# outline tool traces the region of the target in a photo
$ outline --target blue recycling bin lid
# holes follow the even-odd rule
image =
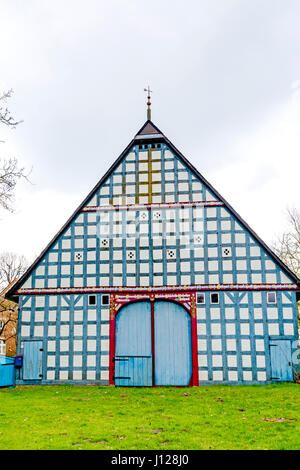
[[[14,365],[17,367],[22,367],[23,363],[23,356],[21,355],[16,355],[14,359]]]

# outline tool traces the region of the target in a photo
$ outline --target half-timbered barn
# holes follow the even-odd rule
[[[300,282],[232,208],[154,124],[148,119],[119,157],[33,264],[7,295],[19,302],[19,315],[17,355],[23,355],[23,366],[17,370],[17,384],[54,384],[58,383],[105,384],[128,386],[191,385],[218,383],[263,383],[293,380],[297,355],[297,320],[296,297]]]

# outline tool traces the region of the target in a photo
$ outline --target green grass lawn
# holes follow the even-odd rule
[[[135,449],[142,450],[183,449],[300,449],[300,387],[296,384],[275,384],[263,386],[224,386],[220,385],[195,388],[120,388],[97,386],[20,386],[15,389],[0,389],[0,449]]]

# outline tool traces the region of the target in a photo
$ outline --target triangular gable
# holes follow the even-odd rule
[[[136,137],[139,136],[151,135],[155,135],[159,134],[162,135],[161,131],[150,121],[146,121],[146,122],[136,135]]]
[[[108,179],[120,177],[120,168],[125,165],[132,166],[131,172],[134,181],[135,169],[136,168],[130,160],[130,151],[134,145],[138,145],[141,150],[142,158],[140,163],[146,166],[147,160],[147,150],[143,151],[141,143],[151,142],[154,135],[159,136],[159,140],[154,140],[155,144],[159,148],[159,142],[166,144],[170,151],[178,160],[177,165],[183,173],[185,168],[189,169],[192,174],[192,181],[198,182],[198,193],[195,198],[193,194],[189,195],[189,199],[178,201],[181,205],[185,202],[198,202],[219,201],[250,234],[253,238],[275,262],[294,282],[299,283],[298,279],[251,229],[225,200],[191,164],[161,132],[151,121],[147,121],[137,134],[135,138],[127,147],[87,197],[78,208],[29,269],[7,294],[7,297],[11,297],[15,291],[19,289],[28,278],[32,272],[39,264],[50,249],[66,231],[75,219],[85,210],[91,206],[102,206],[123,204],[125,205],[150,204],[163,202],[152,189],[156,185],[154,180],[151,183],[151,198],[149,195],[149,185],[144,191],[140,192],[138,199],[136,194],[129,198],[123,188],[119,195],[115,198],[111,191],[111,186]],[[116,186],[124,186],[124,176]],[[155,156],[156,148],[153,148],[152,157],[155,164]],[[141,136],[144,140],[138,140]],[[159,173],[159,166],[156,171]],[[169,158],[171,164],[172,158]]]
[[[37,266],[51,247],[56,243],[61,234],[65,232],[71,223],[80,212],[83,208],[93,196],[94,194],[109,176],[113,171],[132,146],[135,140],[132,140],[109,169],[99,181],[96,185],[83,201],[74,212],[45,248],[32,264],[11,289],[6,293],[5,297],[9,298],[13,297],[14,293],[28,278],[31,273]]]
[[[255,232],[243,219],[233,208],[226,200],[199,172],[183,155],[166,137],[167,142],[170,147],[174,152],[197,177],[210,189],[217,199],[223,202],[225,206],[228,210],[237,220],[252,236],[262,247],[275,262],[275,263],[279,265],[288,276],[292,278],[294,282],[298,285],[300,290],[300,280],[283,262],[268,246]]]

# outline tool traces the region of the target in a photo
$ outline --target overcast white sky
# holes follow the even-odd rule
[[[16,157],[30,172],[31,183],[20,183],[16,193],[15,214],[0,212],[0,251],[13,251],[25,255],[31,262],[47,244],[129,142],[146,119],[145,94],[142,89],[149,84],[153,90],[152,120],[225,198],[257,233],[269,244],[287,226],[286,207],[299,206],[300,129],[300,0],[147,0],[0,0],[0,92],[13,87],[15,94],[8,104],[15,117],[25,121],[14,130],[0,130],[0,157]]]

